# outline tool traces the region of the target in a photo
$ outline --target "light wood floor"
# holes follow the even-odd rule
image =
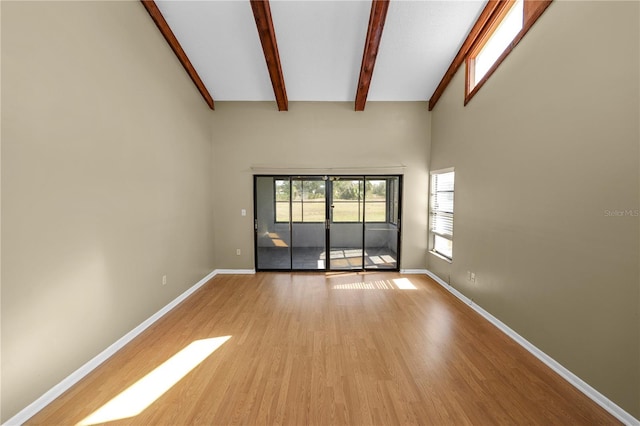
[[[218,276],[27,423],[75,425],[158,366],[193,342],[228,335],[229,339],[140,414],[108,423],[113,424],[221,425],[250,424],[328,425],[333,424],[363,425],[384,424],[460,425],[528,424],[551,425],[619,424],[616,420],[426,276],[391,273],[318,274],[259,273],[255,275]],[[413,285],[415,289],[399,289]]]

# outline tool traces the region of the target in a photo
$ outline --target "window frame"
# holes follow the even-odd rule
[[[364,193],[366,188],[365,183],[365,176],[355,175],[357,176],[336,176],[331,182],[331,192],[329,200],[330,201],[329,208],[330,209],[329,216],[330,223],[347,224],[359,224],[364,223],[365,197]],[[358,180],[358,198],[354,200],[338,199],[335,198],[334,187],[335,183],[341,181]],[[335,220],[335,205],[346,204],[350,204],[352,203],[356,203],[358,207],[357,218],[356,220]]]
[[[336,220],[332,212],[330,215],[332,223],[345,224],[387,224],[398,225],[398,220],[399,216],[396,211],[396,207],[391,203],[395,201],[392,196],[392,191],[397,188],[391,186],[391,182],[394,182],[394,177],[371,175],[373,176],[362,176],[361,186],[359,189],[359,197],[355,200],[337,200],[332,196],[331,200],[332,204],[339,204],[358,203],[358,220]],[[369,200],[366,194],[366,185],[367,181],[385,181],[385,195],[384,200]],[[368,220],[366,213],[367,204],[383,204],[385,215],[384,220]],[[360,174],[353,176],[337,176],[342,180],[347,180],[352,177],[360,179]],[[333,190],[333,184],[337,180],[332,180],[332,192]],[[398,193],[398,201],[400,196]]]
[[[452,167],[448,168],[431,171],[429,178],[429,219],[429,252],[449,262],[453,262],[453,234],[455,211],[455,169]],[[452,231],[450,236],[437,232],[433,231],[434,223],[434,218],[437,211],[434,205],[435,203],[435,195],[439,192],[451,192],[453,195],[453,202],[451,212],[442,211],[442,213],[450,214],[452,223],[451,227]],[[441,175],[453,172],[453,189],[450,191],[436,191],[434,183],[434,176]],[[451,256],[436,250],[435,247],[435,242],[436,236],[451,241]]]
[[[325,198],[319,201],[304,199],[304,186],[305,182],[316,181],[321,181],[321,178],[315,179],[303,179],[291,177],[287,179],[282,178],[278,179],[274,179],[274,194],[276,193],[276,188],[277,186],[276,181],[288,181],[289,187],[289,199],[286,201],[278,201],[274,195],[274,222],[274,223],[279,224],[291,223],[298,224],[308,223],[314,224],[325,223],[326,218],[320,221],[314,220],[305,220],[304,213],[304,205],[307,204],[325,203],[326,195],[326,185],[325,188]],[[277,208],[278,203],[287,203],[289,206],[289,217],[288,221],[278,220]],[[301,182],[301,191],[300,200],[293,200],[293,193],[294,181],[298,181]],[[301,220],[294,220],[294,205],[300,205],[300,214]]]
[[[473,40],[464,60],[465,64],[465,92],[464,105],[466,106],[468,103],[488,80],[511,52],[551,3],[554,0],[523,0],[523,20],[522,27],[481,79],[477,82],[474,81],[475,67],[475,59],[493,35],[516,2],[516,0],[498,0],[498,4],[493,12],[478,34]]]
[[[399,205],[400,191],[400,185],[399,181],[392,178],[388,178],[387,181],[387,223],[398,226],[400,217],[397,204]]]
[[[299,181],[301,190],[300,200],[296,200],[291,197],[291,223],[297,224],[301,224],[305,223],[310,224],[315,224],[324,223],[326,220],[326,210],[325,213],[325,217],[321,220],[305,220],[305,204],[309,205],[312,204],[321,204],[326,205],[326,183],[320,178],[312,178],[306,177],[304,178],[291,178],[291,186],[293,190],[294,181]],[[305,199],[304,197],[307,191],[304,184],[310,182],[323,182],[324,188],[324,197],[319,201],[316,199]],[[300,220],[293,220],[294,214],[294,205],[300,204]]]
[[[392,225],[399,226],[400,218],[400,210],[399,206],[401,186],[400,181],[400,175],[395,175],[391,177],[387,176],[362,176],[362,186],[358,189],[359,193],[358,199],[352,200],[333,200],[333,203],[358,203],[358,215],[359,219],[355,221],[332,220],[333,223],[342,223],[351,224],[355,223],[382,224],[387,223]],[[304,215],[305,210],[303,205],[313,203],[325,203],[328,196],[326,182],[325,185],[325,198],[320,201],[311,200],[302,198],[299,200],[293,200],[294,181],[298,181],[302,182],[302,190],[304,194],[304,183],[308,181],[325,180],[320,176],[310,176],[312,179],[301,179],[295,176],[288,177],[282,176],[276,176],[273,180],[273,192],[274,196],[273,201],[274,207],[273,209],[274,223],[279,224],[286,224],[290,222],[295,224],[308,223],[322,223],[329,218],[327,217],[322,221],[315,221],[305,220]],[[366,195],[366,182],[370,180],[377,181],[384,181],[385,185],[385,194],[384,199],[378,200],[369,200]],[[367,204],[384,204],[385,219],[375,221],[367,220],[365,212]],[[289,187],[289,198],[286,200],[278,200],[277,194],[278,182],[282,182]],[[281,204],[287,206],[288,216],[287,220],[279,220],[278,211],[278,206]],[[295,215],[294,210],[296,204],[300,205],[300,213],[303,220],[293,220]],[[350,178],[353,176],[342,176],[343,179]],[[353,175],[360,180],[360,175]]]

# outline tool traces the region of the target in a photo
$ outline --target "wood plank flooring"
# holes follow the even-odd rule
[[[444,425],[515,425],[520,424],[567,425],[619,424],[619,422],[426,276],[391,273],[302,274],[286,273],[259,273],[255,275],[219,275],[27,423],[66,425],[78,424],[145,375],[195,341],[225,336],[232,336],[141,413],[112,421],[107,424],[166,425],[372,425],[397,424]]]

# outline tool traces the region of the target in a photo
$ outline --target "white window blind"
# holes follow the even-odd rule
[[[453,223],[454,207],[454,171],[441,172],[443,173],[435,172],[431,174],[431,232],[433,236],[432,250],[450,259],[452,258]]]

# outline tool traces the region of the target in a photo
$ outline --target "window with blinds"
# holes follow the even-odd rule
[[[432,238],[431,243],[432,251],[450,260],[452,260],[454,201],[454,171],[451,169],[440,171],[435,171],[431,173],[431,188],[430,201],[431,205],[430,214],[430,219],[431,223],[430,228]]]

